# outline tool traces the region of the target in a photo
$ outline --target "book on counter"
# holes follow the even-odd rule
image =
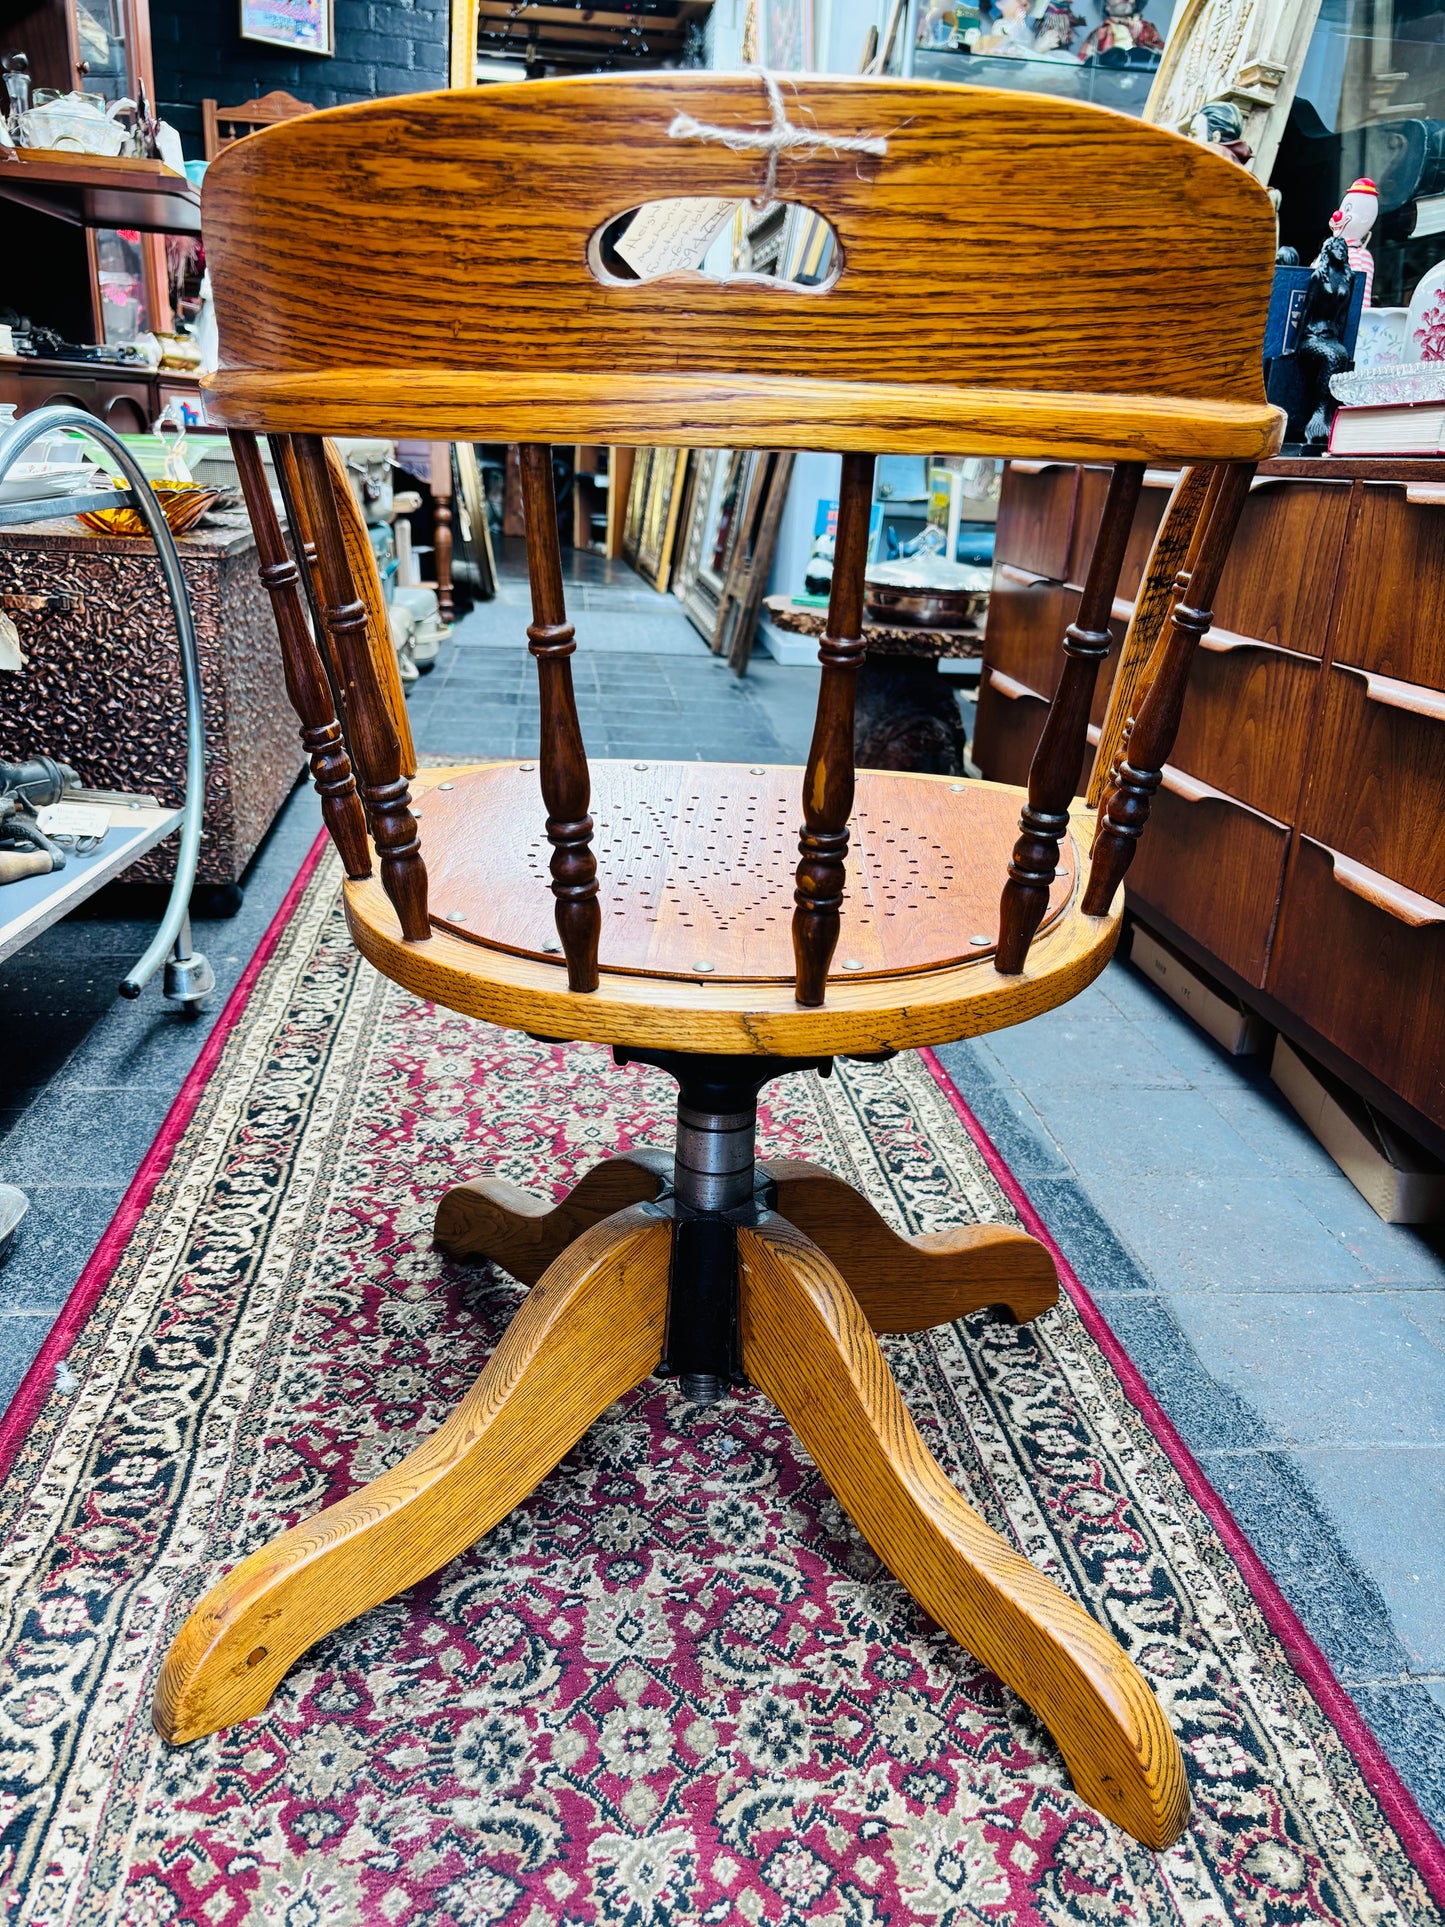
[[[1334,415],[1328,446],[1330,455],[1432,457],[1445,454],[1445,362],[1420,362],[1373,368],[1334,377],[1330,388],[1341,404]]]

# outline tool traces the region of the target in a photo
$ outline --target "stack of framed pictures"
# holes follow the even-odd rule
[[[657,589],[671,588],[714,653],[725,653],[736,673],[745,674],[792,470],[792,456],[764,450],[707,449],[691,452],[660,448],[637,450],[622,538],[622,555]],[[836,235],[823,216],[797,204],[776,202],[757,213],[740,205],[734,237],[734,274],[755,274],[816,286],[827,280],[835,263]]]
[[[622,539],[622,555],[654,588],[664,592],[669,584],[687,473],[687,451],[672,447],[638,449],[633,467]]]

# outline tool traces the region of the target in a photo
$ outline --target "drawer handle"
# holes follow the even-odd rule
[[[1445,484],[1413,483],[1406,486],[1405,497],[1407,504],[1414,506],[1445,506]]]
[[[1161,773],[1162,787],[1188,803],[1210,802],[1219,803],[1248,814],[1282,832],[1287,832],[1288,826],[1269,816],[1264,812],[1212,786],[1174,766],[1166,764]]]
[[[1000,695],[1011,701],[1027,699],[1045,703],[1049,700],[1027,685],[1008,676],[997,669],[990,667],[989,672],[990,681]]]
[[[1305,838],[1330,860],[1335,882],[1350,892],[1409,926],[1418,928],[1445,924],[1445,906],[1404,886],[1310,838]]]
[[[1290,649],[1278,644],[1216,627],[1199,639],[1198,647],[1214,653],[1229,653],[1246,650],[1263,652],[1317,665],[1320,660],[1318,656]]]
[[[1336,664],[1347,674],[1358,676],[1365,682],[1367,700],[1437,721],[1445,722],[1445,693],[1403,681],[1382,676],[1345,664]]]
[[[1009,464],[1010,471],[1025,475],[1035,476],[1052,469],[1060,470],[1073,468],[1075,464],[1041,459],[1010,459]]]
[[[1050,578],[1021,568],[1009,563],[998,563],[995,572],[997,577],[1005,581],[1027,588],[1050,584]]]

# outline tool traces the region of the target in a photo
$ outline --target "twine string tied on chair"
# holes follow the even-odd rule
[[[886,137],[830,134],[790,123],[778,78],[766,69],[757,70],[763,84],[772,115],[772,125],[766,129],[727,127],[702,123],[689,114],[678,112],[668,128],[669,138],[715,142],[735,152],[759,152],[767,155],[767,171],[761,195],[753,201],[759,209],[776,201],[778,156],[789,149],[883,156],[889,151]]]

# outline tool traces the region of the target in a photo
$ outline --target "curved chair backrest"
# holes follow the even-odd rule
[[[759,77],[661,74],[577,78],[381,100],[292,120],[236,145],[211,166],[203,189],[203,221],[226,370],[215,387],[222,419],[241,425],[481,439],[907,449],[1118,458],[1256,459],[1269,448],[1274,419],[1262,392],[1260,340],[1276,245],[1272,207],[1258,182],[1220,153],[1112,112],[1038,96],[957,86],[862,79],[796,79],[782,88],[789,125],[826,136],[885,141],[881,156],[807,145],[777,158],[776,194],[824,214],[838,235],[838,272],[820,288],[681,273],[642,283],[608,279],[588,262],[591,239],[616,217],[648,200],[686,196],[749,198],[764,190],[769,160],[710,139],[673,137],[678,118],[745,135],[768,132],[770,107]]]
[[[322,656],[309,639],[253,448],[242,468],[322,796],[351,874],[369,862],[355,790],[326,692],[334,687],[385,883],[408,941],[429,936],[425,872],[405,781],[406,743],[368,641],[366,584],[357,582],[321,438],[329,433],[520,441],[535,619],[528,632],[542,687],[541,773],[559,933],[573,990],[596,988],[600,923],[586,759],[575,709],[546,441],[836,449],[846,456],[818,714],[804,785],[793,933],[799,1001],[819,1005],[838,934],[853,787],[853,690],[863,653],[863,581],[875,450],[1102,458],[1116,464],[1109,499],[1057,694],[1038,749],[1002,905],[996,967],[1017,974],[1044,910],[1085,753],[1089,708],[1144,461],[1177,458],[1209,466],[1187,604],[1179,600],[1139,717],[1112,772],[1084,911],[1107,912],[1136,842],[1178,723],[1189,662],[1255,461],[1278,446],[1281,419],[1264,398],[1260,354],[1274,254],[1274,213],[1261,186],[1223,155],[1101,108],[979,88],[861,79],[798,79],[775,93],[760,75],[599,76],[382,100],[296,119],[235,144],[207,171],[202,212],[224,367],[206,382],[212,413],[245,442],[257,430],[292,439],[296,517],[313,535]],[[602,265],[602,231],[643,202],[678,197],[752,198],[769,191],[823,214],[837,234],[835,273],[819,288],[685,271],[646,281],[619,280]]]

